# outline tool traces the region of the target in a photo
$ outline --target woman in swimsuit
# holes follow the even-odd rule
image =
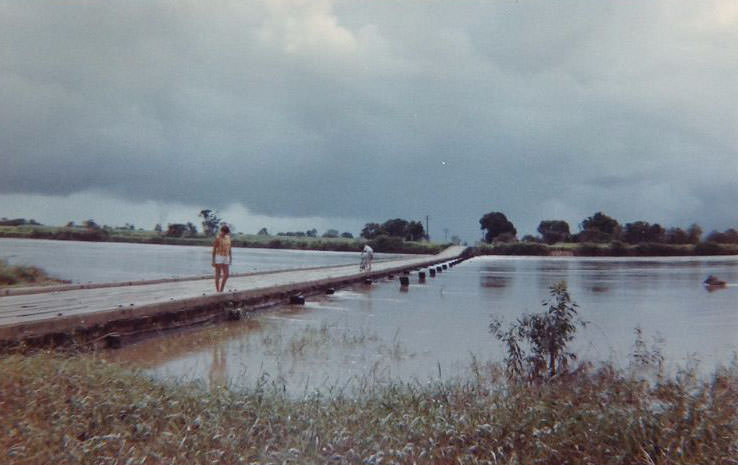
[[[228,225],[223,225],[220,229],[220,231],[214,242],[212,252],[212,265],[215,270],[215,286],[217,292],[223,292],[225,284],[229,276],[229,267],[232,261],[230,231]]]

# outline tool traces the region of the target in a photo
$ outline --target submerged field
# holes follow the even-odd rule
[[[199,463],[281,463],[304,464],[330,463],[531,464],[735,464],[738,453],[738,366],[717,370],[703,381],[684,371],[670,379],[645,377],[608,368],[585,370],[538,385],[505,382],[496,366],[472,366],[468,379],[417,384],[363,385],[350,393],[308,394],[296,399],[285,396],[278,385],[265,382],[252,389],[235,391],[219,388],[208,391],[201,385],[161,384],[92,355],[67,355],[40,353],[27,356],[7,355],[0,359],[0,417],[4,426],[0,431],[1,462],[10,464]]]

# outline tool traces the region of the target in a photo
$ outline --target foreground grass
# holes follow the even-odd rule
[[[473,381],[384,387],[367,387],[351,397],[318,395],[296,400],[264,387],[245,392],[218,390],[206,392],[199,386],[166,386],[89,356],[66,356],[43,353],[25,357],[13,355],[0,358],[0,462],[9,464],[218,463],[272,463],[311,464],[316,463],[545,464],[738,464],[738,368],[717,371],[709,381],[701,382],[687,375],[653,384],[607,369],[578,374],[539,386],[493,384],[489,375],[476,368]]]
[[[45,271],[37,267],[16,265],[18,266],[9,265],[4,261],[0,259],[0,287],[19,286],[38,285],[57,284],[66,282],[48,276]]]

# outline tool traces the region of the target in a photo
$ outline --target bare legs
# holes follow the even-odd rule
[[[229,276],[229,265],[222,265],[223,269],[222,270],[222,277],[220,289],[220,292],[223,292],[226,282]]]
[[[226,282],[229,276],[229,265],[223,264],[214,264],[215,270],[215,287],[217,292],[223,292]]]

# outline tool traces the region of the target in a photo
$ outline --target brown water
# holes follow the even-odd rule
[[[397,381],[423,382],[469,375],[471,362],[501,361],[504,356],[499,343],[487,332],[491,314],[510,322],[525,312],[538,312],[551,284],[565,279],[583,318],[591,323],[577,335],[574,347],[580,358],[596,362],[609,361],[624,368],[628,364],[633,347],[635,327],[640,327],[649,345],[660,349],[670,369],[698,361],[703,370],[730,362],[738,349],[738,258],[601,259],[481,257],[466,262],[419,285],[417,275],[411,276],[411,286],[403,291],[396,279],[338,291],[335,295],[309,299],[305,306],[288,306],[259,313],[244,321],[198,329],[144,341],[110,353],[112,359],[140,366],[156,378],[249,388],[265,383],[276,385],[292,393],[349,388],[365,382],[378,383]],[[728,281],[728,287],[709,293],[701,283],[709,273]]]

